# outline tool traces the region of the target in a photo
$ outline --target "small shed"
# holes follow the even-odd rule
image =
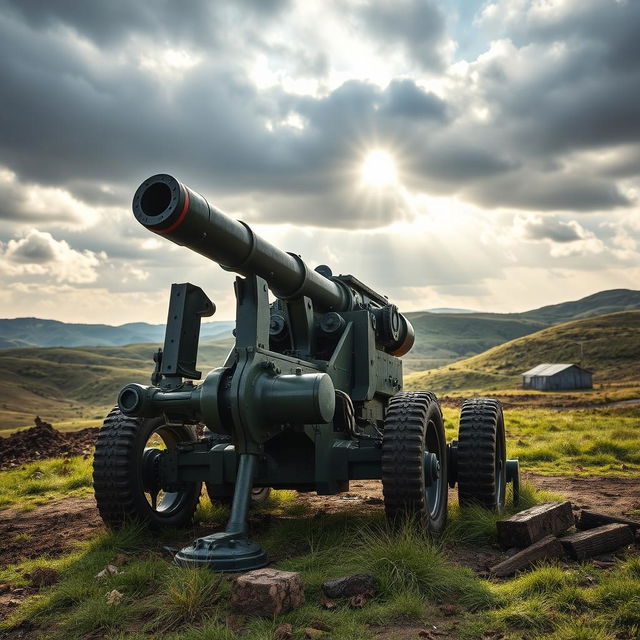
[[[534,389],[544,391],[584,389],[589,389],[593,387],[592,374],[593,373],[575,364],[553,364],[545,363],[537,366],[522,374],[522,385],[524,389]]]

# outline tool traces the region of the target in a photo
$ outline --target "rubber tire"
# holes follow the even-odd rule
[[[428,392],[401,392],[392,397],[389,402],[384,423],[382,447],[382,483],[386,517],[392,521],[405,517],[416,517],[421,520],[431,535],[438,535],[445,528],[447,517],[448,487],[447,480],[447,454],[444,427],[441,409],[435,394]],[[439,451],[431,451],[437,454],[440,464],[440,482],[437,509],[435,513],[430,513],[426,495],[426,488],[424,470],[424,455],[429,422],[433,424],[438,439]]]
[[[142,459],[144,448],[151,434],[165,424],[162,418],[147,419],[127,417],[116,407],[106,418],[97,438],[93,464],[93,483],[97,507],[104,522],[110,529],[118,529],[131,522],[141,523],[151,529],[182,527],[190,524],[198,504],[202,484],[195,482],[179,493],[178,504],[167,514],[153,510],[144,493],[142,477]],[[180,425],[169,428],[176,442],[195,441],[197,437],[194,428]]]
[[[500,401],[490,398],[475,398],[464,401],[461,411],[457,455],[457,475],[459,502],[462,507],[477,504],[488,509],[500,512],[504,509],[506,489],[506,444],[503,411]],[[497,456],[502,458],[501,470],[496,470]]]

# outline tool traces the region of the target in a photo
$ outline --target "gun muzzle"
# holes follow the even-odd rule
[[[309,269],[299,256],[282,251],[261,238],[245,223],[230,218],[207,202],[203,197],[187,187],[170,175],[158,174],[144,181],[137,190],[133,200],[133,212],[138,221],[145,227],[218,263],[225,269],[246,276],[255,274],[265,279],[277,298],[288,299],[308,296],[319,310],[347,311],[351,306],[351,297],[347,288],[315,271]]]

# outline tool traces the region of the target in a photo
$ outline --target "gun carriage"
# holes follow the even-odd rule
[[[122,389],[99,434],[94,459],[94,488],[99,511],[107,526],[118,528],[133,518],[153,528],[187,525],[196,510],[203,482],[211,499],[230,502],[230,519],[224,531],[200,538],[176,554],[177,563],[234,572],[263,566],[268,562],[265,550],[248,538],[247,515],[251,502],[265,497],[271,487],[330,494],[347,491],[351,480],[381,479],[387,517],[413,516],[433,535],[440,533],[446,524],[448,489],[457,483],[460,501],[499,510],[504,506],[507,481],[513,481],[516,496],[518,477],[517,461],[507,461],[502,409],[498,401],[485,398],[469,399],[463,406],[458,440],[447,445],[441,410],[435,395],[428,391],[402,391],[402,356],[412,348],[415,333],[408,319],[384,297],[351,275],[334,275],[326,265],[311,270],[297,254],[283,252],[255,234],[245,222],[232,220],[170,175],[158,174],[143,182],[133,198],[133,214],[146,229],[197,252],[235,274],[236,316],[235,343],[224,364],[202,377],[196,366],[201,319],[215,314],[215,306],[200,288],[190,283],[172,284],[164,347],[155,354],[151,385],[130,384]]]

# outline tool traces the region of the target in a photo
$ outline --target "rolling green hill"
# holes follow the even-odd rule
[[[406,314],[416,329],[416,345],[404,359],[406,373],[440,367],[452,362],[481,353],[490,348],[510,340],[533,333],[549,326],[564,322],[627,310],[640,309],[640,291],[625,289],[617,289],[597,293],[581,299],[543,307],[520,313],[501,314],[497,313],[449,313],[415,312]]]
[[[576,321],[547,328],[544,323],[570,312],[588,314],[595,304],[600,308],[629,302],[637,292],[603,292],[586,304],[581,301],[548,307],[523,314],[452,314],[414,313],[409,315],[416,329],[416,345],[405,360],[408,387],[430,388],[441,394],[457,390],[476,390],[518,387],[520,372],[544,361],[566,362],[577,361],[580,351],[577,342],[583,341],[586,367],[594,369],[596,383],[603,380],[640,379],[640,311],[628,311]],[[29,426],[36,414],[52,422],[73,421],[76,426],[89,419],[95,424],[114,403],[118,391],[128,382],[148,382],[153,365],[151,357],[157,345],[144,343],[118,347],[28,347],[0,350],[0,430]],[[205,341],[201,344],[198,365],[204,371],[221,364],[232,345],[230,338]],[[476,353],[480,348],[489,350],[460,361],[466,355]]]
[[[156,347],[148,343],[120,347],[48,348],[36,347],[4,350],[0,352],[0,429],[12,429],[31,424],[36,414],[50,422],[91,420],[97,423],[114,403],[119,390],[129,382],[149,383],[150,374],[153,369],[152,355]],[[227,339],[200,344],[198,365],[202,372],[219,365],[223,362],[232,345],[231,339]]]
[[[631,309],[640,309],[640,291],[618,289],[597,293],[582,299],[544,307],[521,313],[499,314],[440,309],[407,313],[416,331],[416,345],[404,359],[405,372],[419,371],[438,367],[482,352],[492,347],[561,322]],[[116,327],[104,325],[71,324],[34,318],[17,318],[6,320],[0,319],[0,349],[34,346],[53,347],[117,346],[135,343],[159,343],[163,338],[164,325],[152,325],[144,323],[130,323]],[[233,322],[207,322],[202,325],[201,340],[219,340],[230,337]]]
[[[640,382],[640,311],[625,311],[557,325],[494,347],[481,354],[435,369],[416,373],[406,376],[406,388],[428,388],[440,394],[463,390],[507,389],[518,387],[521,381],[520,374],[538,364],[548,362],[576,362],[579,358],[579,343],[583,344],[584,354],[583,366],[594,373],[594,383],[624,381]]]

